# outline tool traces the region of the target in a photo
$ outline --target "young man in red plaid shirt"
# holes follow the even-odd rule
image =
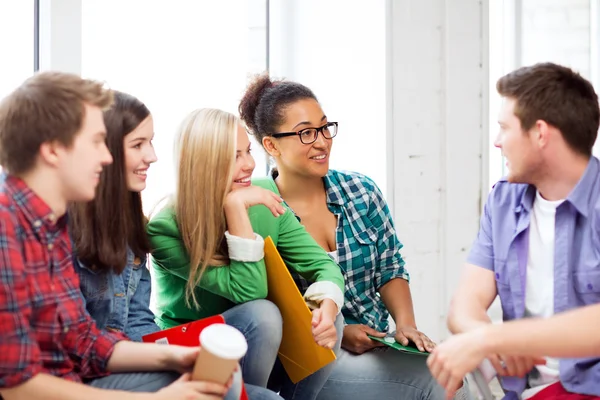
[[[191,382],[188,374],[150,371],[182,371],[191,369],[199,349],[130,342],[122,335],[99,330],[85,309],[71,258],[72,250],[67,229],[65,210],[68,202],[92,200],[103,166],[113,162],[105,143],[105,130],[102,111],[111,105],[113,95],[98,83],[70,74],[47,72],[34,75],[0,103],[0,162],[6,174],[0,186],[0,394],[5,400],[34,399],[106,399],[110,394],[119,399],[221,399],[227,391],[226,387],[204,382]]]

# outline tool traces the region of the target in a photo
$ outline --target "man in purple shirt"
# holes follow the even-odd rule
[[[598,98],[590,82],[568,68],[548,63],[518,69],[497,81],[497,89],[504,101],[499,120],[500,130],[495,143],[506,158],[510,174],[495,185],[488,198],[481,220],[480,230],[469,255],[460,284],[451,305],[448,321],[449,329],[455,334],[489,329],[490,320],[486,312],[495,298],[499,294],[505,321],[526,318],[548,318],[555,314],[600,302],[600,161],[591,155],[600,122]],[[501,378],[507,398],[545,399],[544,390],[562,385],[568,393],[600,396],[600,358],[556,359],[552,358],[538,359],[536,351],[487,355]],[[431,372],[451,395],[464,375],[463,369],[451,360],[460,349],[443,345],[429,358]],[[554,346],[570,346],[556,336]],[[529,340],[527,332],[522,332],[523,341]],[[582,357],[575,350],[571,356]]]

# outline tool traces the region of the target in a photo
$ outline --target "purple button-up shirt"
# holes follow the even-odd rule
[[[600,302],[600,161],[592,156],[582,177],[565,201],[555,211],[554,312],[557,313]],[[514,184],[501,180],[493,189],[488,198],[481,221],[479,232],[468,258],[467,262],[493,271],[505,321],[525,317],[525,303],[526,273],[527,268],[530,218],[536,191],[535,186],[524,184]],[[600,396],[600,358],[560,359],[560,379],[564,387],[571,392]],[[511,392],[508,397],[514,397],[523,392],[527,379],[511,378],[502,379],[504,389]],[[557,337],[557,346],[561,344],[561,339]]]

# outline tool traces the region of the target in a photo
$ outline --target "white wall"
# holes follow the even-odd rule
[[[392,4],[391,64],[393,79],[393,159],[389,161],[392,175],[395,218],[400,236],[405,245],[407,265],[412,276],[412,289],[418,326],[436,340],[446,336],[445,322],[449,300],[456,286],[464,260],[478,229],[484,173],[487,169],[487,35],[488,23],[486,2],[430,0],[394,0]]]

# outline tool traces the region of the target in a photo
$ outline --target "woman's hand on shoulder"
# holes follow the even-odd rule
[[[233,190],[227,194],[225,201],[225,208],[234,208],[243,207],[247,209],[252,206],[261,204],[267,207],[275,217],[285,214],[285,209],[282,204],[283,200],[279,195],[271,191],[258,186],[251,186],[249,187]]]

